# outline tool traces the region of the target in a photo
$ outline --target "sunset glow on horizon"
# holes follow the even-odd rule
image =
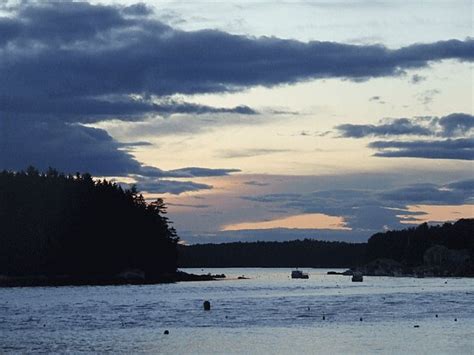
[[[342,217],[333,216],[317,213],[313,213],[311,214],[304,214],[279,218],[267,221],[247,222],[233,224],[225,226],[222,231],[252,230],[286,228],[287,229],[317,229],[340,230],[352,230],[346,226],[346,223]]]
[[[407,211],[414,214],[401,214],[396,216],[401,217],[401,223],[406,224],[413,224],[417,225],[426,222],[439,222],[451,222],[463,218],[474,218],[474,204],[468,204],[464,205],[411,205],[407,206]]]

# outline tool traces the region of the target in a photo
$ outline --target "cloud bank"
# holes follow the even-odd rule
[[[474,58],[474,39],[450,40],[422,44],[418,43],[396,49],[390,49],[382,45],[358,45],[319,41],[303,42],[272,37],[251,37],[231,34],[217,30],[185,31],[175,29],[157,20],[151,9],[143,5],[133,7],[94,5],[86,3],[53,2],[49,3],[27,3],[11,8],[9,16],[0,18],[0,77],[10,84],[0,87],[0,111],[29,113],[33,110],[44,115],[85,116],[88,120],[115,115],[129,116],[153,112],[213,111],[212,109],[189,104],[155,105],[152,99],[177,94],[189,94],[233,91],[259,85],[268,87],[320,78],[341,78],[359,81],[378,77],[399,76],[409,69],[423,68],[434,62],[450,59],[471,62]],[[241,113],[253,113],[249,107],[237,107],[229,110]]]
[[[400,76],[410,69],[423,68],[442,60],[474,61],[474,39],[450,40],[422,44],[418,43],[393,50],[382,45],[359,45],[318,41],[304,42],[288,39],[234,35],[218,30],[182,31],[162,23],[149,7],[142,4],[127,6],[94,5],[83,2],[20,2],[18,6],[4,7],[5,16],[0,18],[0,106],[1,143],[0,169],[20,169],[30,164],[45,168],[50,165],[65,171],[85,171],[104,176],[134,176],[151,191],[164,191],[171,184],[169,178],[224,175],[237,171],[233,169],[184,168],[166,172],[143,164],[134,158],[130,150],[148,143],[144,142],[119,143],[104,130],[82,125],[88,123],[120,119],[144,122],[155,115],[163,117],[174,114],[218,114],[254,116],[259,113],[245,105],[226,108],[187,103],[176,99],[177,95],[231,92],[257,86],[269,87],[323,78],[337,78],[359,81],[373,78]],[[470,121],[459,118],[437,122],[449,136],[464,131]],[[374,147],[380,150],[377,154],[394,155],[392,147],[400,154],[411,155],[415,146],[377,147],[374,141]],[[177,180],[170,192],[210,188],[201,184],[186,184]],[[394,127],[369,128],[374,136]],[[172,123],[157,126],[173,131]],[[409,131],[421,128],[407,125],[402,130]],[[190,132],[201,129],[195,125]]]
[[[371,142],[368,146],[378,151],[373,155],[380,157],[406,157],[434,159],[474,160],[474,116],[464,113],[454,113],[441,117],[429,117],[409,119],[405,118],[398,118],[387,121],[381,121],[377,124],[367,125],[344,124],[335,127],[341,138],[370,138],[374,137],[381,138],[396,137],[396,140],[379,140]],[[409,136],[417,136],[417,139],[405,139]]]
[[[56,120],[50,120],[46,122],[18,119],[4,119],[0,120],[0,169],[13,170],[20,170],[32,165],[42,170],[46,170],[50,166],[67,173],[83,172],[87,171],[96,176],[133,177],[141,190],[152,193],[163,193],[167,192],[177,194],[187,191],[193,191],[213,188],[209,185],[195,183],[188,181],[174,181],[169,178],[185,178],[223,176],[240,171],[239,169],[217,169],[190,167],[166,171],[158,168],[144,165],[138,161],[130,154],[129,149],[150,144],[146,142],[119,143],[115,140],[104,130]]]

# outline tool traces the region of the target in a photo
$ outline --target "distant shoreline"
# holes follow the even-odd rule
[[[41,275],[35,276],[10,276],[0,275],[0,287],[47,287],[70,286],[103,286],[136,285],[144,285],[163,284],[179,282],[206,281],[215,281],[223,278],[219,275],[209,275],[211,274],[202,275],[192,274],[181,271],[171,274],[163,274],[162,276],[149,278],[132,278],[110,277],[88,277],[55,276],[55,277]]]
[[[41,275],[35,276],[10,276],[0,275],[0,288],[21,287],[50,287],[73,286],[111,286],[134,285],[147,285],[168,284],[180,282],[212,281],[229,280],[248,279],[243,277],[228,278],[224,275],[200,274],[193,274],[181,271],[179,271],[174,274],[166,274],[159,277],[149,278],[131,278],[109,277],[77,278],[79,277],[62,276],[50,277]],[[363,272],[363,276],[402,278],[471,278],[474,276],[468,275],[432,274],[420,275],[408,273],[379,272]],[[326,269],[330,270],[326,274],[331,276],[350,276],[354,270],[346,268],[310,267],[306,269]],[[268,268],[291,269],[291,267],[257,267],[266,269]],[[227,269],[250,268],[248,267],[225,267]],[[333,269],[347,269],[343,272],[337,272]],[[363,270],[363,268],[355,268],[355,270]]]

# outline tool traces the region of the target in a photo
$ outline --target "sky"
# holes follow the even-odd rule
[[[42,170],[50,166],[68,173],[85,172],[129,186],[135,183],[148,199],[163,197],[168,205],[168,214],[184,243],[298,239],[307,238],[361,242],[380,231],[410,227],[424,222],[439,223],[474,217],[473,10],[472,1],[341,1],[149,1],[145,3],[126,1],[62,2],[5,1],[0,6],[0,169],[21,170],[32,164]]]

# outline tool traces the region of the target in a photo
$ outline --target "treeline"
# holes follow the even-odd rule
[[[430,226],[426,223],[422,224],[417,227],[398,231],[388,231],[384,233],[378,233],[369,238],[367,245],[367,261],[384,258],[394,260],[408,266],[415,266],[423,264],[425,252],[430,248],[436,245],[443,246],[451,250],[464,250],[468,251],[472,260],[474,260],[474,219],[461,219],[454,223],[446,223],[442,225],[438,225]]]
[[[179,259],[178,263],[180,267],[327,267],[340,268],[356,266],[364,261],[366,245],[341,242],[331,242],[306,239],[302,240],[279,242],[241,242],[217,244],[201,244],[186,246],[182,245],[178,246],[179,254]]]
[[[178,263],[180,267],[319,267],[347,268],[359,266],[381,259],[391,259],[405,266],[410,267],[423,265],[426,251],[436,245],[445,247],[450,250],[461,250],[466,251],[471,255],[467,266],[470,270],[474,260],[474,219],[462,219],[454,223],[431,226],[425,223],[417,227],[403,230],[378,233],[369,238],[368,242],[357,244],[341,242],[333,242],[313,240],[309,239],[283,242],[242,242],[215,244],[178,245],[179,259]]]
[[[114,275],[128,269],[138,269],[144,272],[147,277],[156,277],[164,273],[175,272],[177,267],[177,247],[178,237],[165,216],[166,208],[161,198],[151,203],[146,203],[143,197],[135,188],[123,189],[117,184],[104,180],[93,180],[90,174],[64,175],[51,168],[44,174],[31,167],[26,171],[16,172],[0,171],[0,275],[44,275],[48,276],[67,275],[79,277],[97,277]]]

